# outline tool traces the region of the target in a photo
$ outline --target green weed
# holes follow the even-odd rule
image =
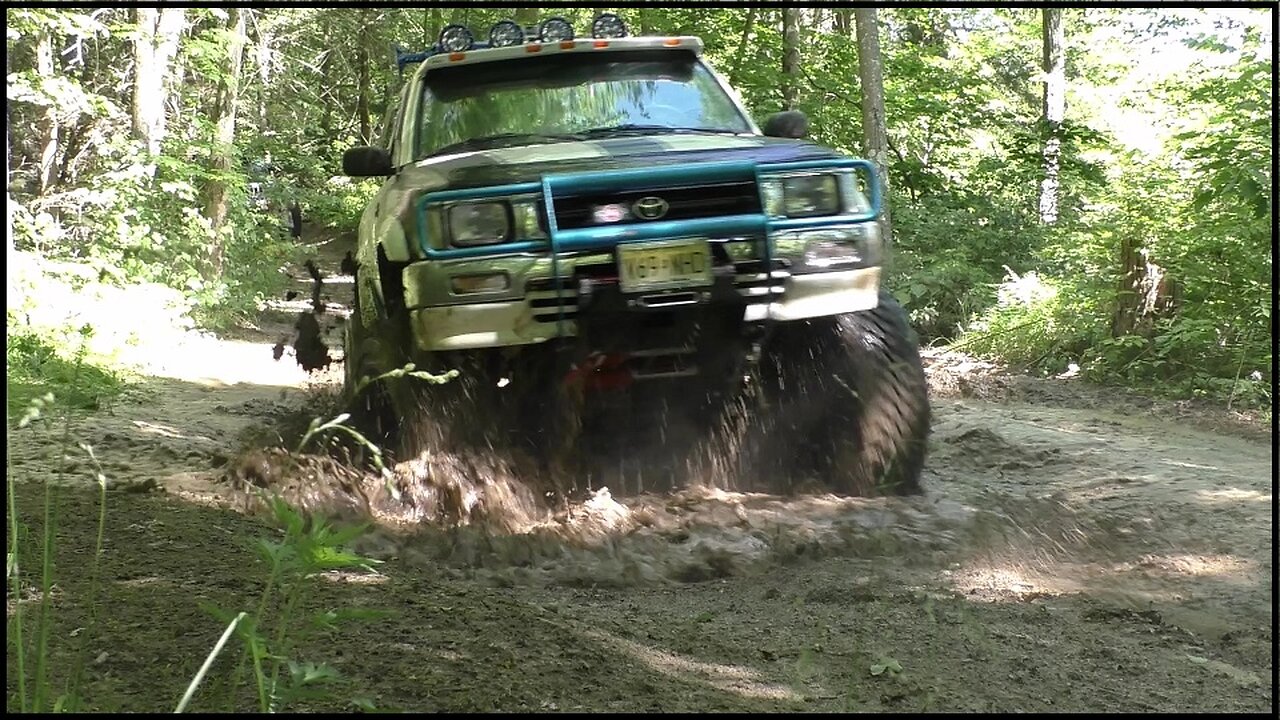
[[[326,696],[331,683],[339,677],[338,671],[325,664],[299,660],[293,657],[300,641],[319,629],[331,630],[346,621],[379,617],[381,612],[357,609],[329,609],[300,619],[299,615],[317,574],[338,570],[356,570],[371,572],[378,561],[362,557],[344,549],[345,545],[366,531],[366,525],[337,529],[323,519],[305,516],[278,496],[266,498],[272,518],[284,535],[280,540],[259,539],[255,549],[268,568],[267,579],[254,610],[230,611],[209,605],[204,606],[207,612],[225,623],[244,644],[227,699],[233,703],[246,666],[250,665],[259,712],[280,712],[301,701]],[[201,676],[199,672],[179,706],[185,708]],[[206,666],[224,643],[220,640]]]

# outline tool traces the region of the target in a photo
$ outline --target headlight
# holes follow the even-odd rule
[[[853,243],[831,239],[817,239],[811,241],[807,244],[804,256],[804,264],[808,267],[822,269],[855,266],[864,263],[864,253],[859,250],[858,243]]]
[[[787,217],[797,218],[839,214],[840,209],[840,199],[836,177],[830,174],[787,177],[783,180],[784,195],[784,211]]]
[[[763,180],[762,192],[766,214],[776,217],[803,218],[839,214],[841,210],[841,194],[837,176],[833,174],[810,174]]]
[[[450,241],[455,246],[465,247],[496,244],[507,240],[511,234],[511,214],[506,202],[479,202],[477,203],[464,203],[452,206],[447,210]]]
[[[859,180],[859,176],[853,173],[843,173],[839,176],[840,192],[843,198],[845,211],[854,214],[866,214],[872,211],[871,203]],[[875,182],[874,178],[868,178],[866,182]]]

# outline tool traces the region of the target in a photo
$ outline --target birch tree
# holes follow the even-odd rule
[[[1044,177],[1041,184],[1039,208],[1041,221],[1046,224],[1056,224],[1059,212],[1061,141],[1062,124],[1065,116],[1065,34],[1061,7],[1043,8],[1043,59],[1044,83],[1042,119],[1046,130],[1046,138],[1043,151],[1044,163]]]
[[[167,8],[162,9],[139,7],[134,9],[135,36],[133,41],[134,81],[132,86],[131,117],[134,136],[145,143],[148,150],[153,155],[158,153],[166,130],[165,106],[167,82],[170,66],[177,51],[179,40],[185,24],[185,8]]]

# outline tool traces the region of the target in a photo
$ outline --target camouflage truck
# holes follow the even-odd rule
[[[697,37],[630,37],[618,16],[604,14],[583,38],[561,17],[528,28],[506,20],[491,27],[485,43],[464,26],[447,26],[429,51],[397,55],[402,72],[411,65],[382,147],[352,147],[342,158],[346,175],[385,179],[359,224],[354,303],[346,334],[346,382],[353,401],[402,417],[422,405],[424,396],[390,384],[374,393],[363,380],[412,362],[419,368],[461,370],[452,390],[437,386],[425,393],[467,403],[436,406],[437,441],[462,442],[456,426],[493,416],[508,442],[545,455],[553,449],[588,454],[583,438],[633,454],[631,463],[652,471],[667,462],[653,437],[665,434],[694,444],[719,431],[718,447],[758,475],[818,478],[837,493],[910,492],[918,488],[929,424],[929,406],[917,343],[903,310],[879,285],[886,252],[877,224],[882,196],[873,165],[805,140],[808,120],[799,112],[776,113],[758,127],[733,89],[708,65]],[[723,432],[737,411],[737,440]]]

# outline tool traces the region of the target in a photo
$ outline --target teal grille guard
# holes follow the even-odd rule
[[[611,248],[622,243],[700,236],[715,237],[756,234],[765,235],[765,269],[772,267],[772,232],[811,229],[873,221],[880,215],[882,193],[874,166],[864,159],[838,159],[762,164],[748,161],[545,175],[541,181],[426,193],[416,202],[420,246],[428,259],[440,260],[480,258],[518,253],[550,252],[554,275],[558,278],[557,258],[561,252]],[[762,179],[793,172],[824,169],[864,171],[868,175],[869,212],[809,218],[778,218],[761,213],[560,230],[555,219],[554,198],[558,195],[634,190],[638,187],[658,189],[692,184],[755,180],[758,188]],[[461,248],[433,248],[426,233],[428,208],[433,205],[489,199],[531,193],[540,193],[545,205],[548,225],[545,239],[518,238],[499,244]]]

